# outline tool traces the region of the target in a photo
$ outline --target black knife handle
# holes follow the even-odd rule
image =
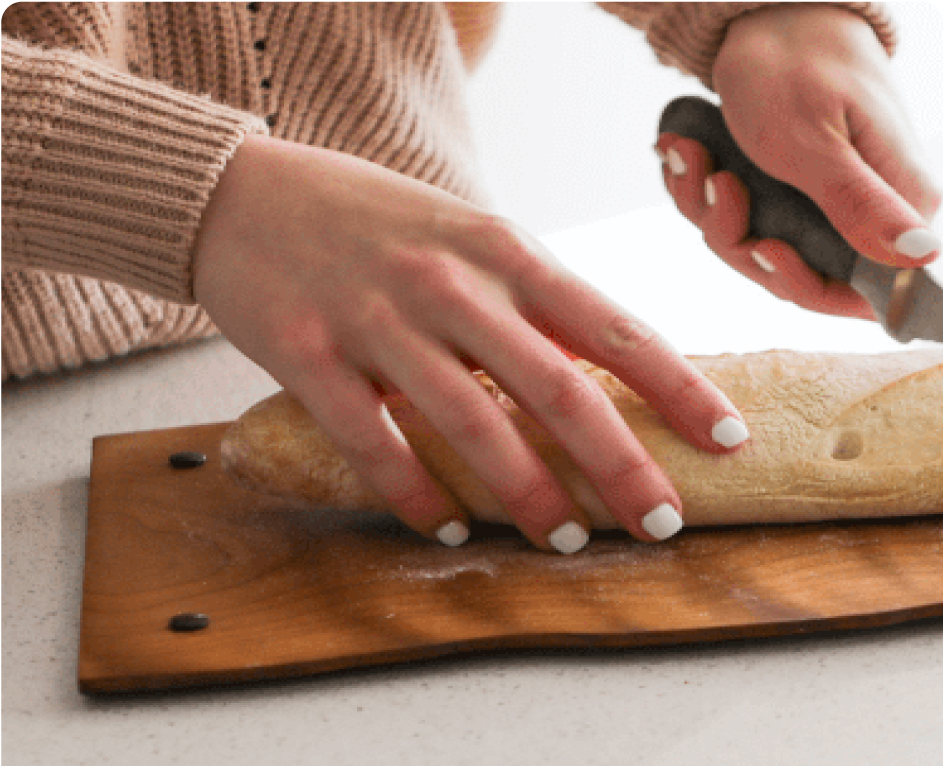
[[[661,117],[658,128],[659,133],[669,132],[693,139],[703,144],[713,157],[715,171],[727,170],[735,174],[746,187],[750,196],[750,234],[755,237],[780,239],[793,247],[807,264],[823,274],[849,283],[858,254],[832,225],[818,206],[807,196],[795,188],[768,175],[753,164],[736,144],[726,126],[720,108],[700,97],[681,97],[668,104]]]

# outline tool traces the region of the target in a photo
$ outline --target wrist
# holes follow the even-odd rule
[[[204,303],[201,294],[207,280],[205,276],[217,268],[216,262],[229,250],[224,242],[237,240],[241,237],[240,230],[251,228],[252,208],[245,200],[250,180],[262,174],[266,145],[272,140],[264,136],[247,134],[226,164],[204,209],[192,249],[191,265],[194,297],[199,303]]]
[[[803,63],[810,57],[824,55],[848,60],[859,56],[863,46],[883,49],[881,42],[871,25],[864,17],[841,5],[809,3],[787,3],[764,6],[747,12],[730,21],[714,64],[714,78],[729,76],[745,66],[759,65],[778,69]]]

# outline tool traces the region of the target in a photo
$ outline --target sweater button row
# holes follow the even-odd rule
[[[263,78],[260,82],[260,86],[263,91],[270,91],[272,87],[271,76]],[[274,127],[276,123],[277,119],[276,115],[273,113],[266,116],[265,121],[269,127]],[[256,50],[261,51],[265,51],[265,39],[254,42]]]
[[[254,49],[260,53],[266,50],[267,44],[265,39],[261,38],[254,42]],[[250,13],[257,14],[260,10],[261,2],[250,2],[245,5],[247,9]],[[265,77],[260,82],[260,87],[266,91],[271,90],[272,84],[271,77]],[[270,128],[275,126],[277,119],[277,115],[273,113],[265,116],[265,122]]]

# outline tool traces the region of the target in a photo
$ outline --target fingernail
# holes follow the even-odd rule
[[[667,152],[667,160],[671,170],[674,175],[683,175],[687,169],[685,162],[679,153],[673,149],[669,149]]]
[[[582,549],[587,543],[589,539],[589,534],[582,526],[575,522],[570,521],[557,528],[549,537],[550,544],[559,552],[563,554],[572,554]]]
[[[917,259],[922,258],[941,248],[941,241],[939,236],[934,232],[928,229],[914,229],[901,234],[894,245],[899,253],[911,258]]]
[[[654,150],[656,154],[659,158],[662,163],[667,162],[667,156],[664,150],[663,150],[655,144]]]
[[[642,520],[642,527],[649,534],[659,540],[663,540],[672,536],[682,529],[683,525],[682,518],[674,508],[668,503],[663,503],[647,514]]]
[[[469,536],[469,530],[462,522],[454,520],[440,527],[437,533],[437,536],[440,542],[449,547],[456,547],[461,545],[466,542]]]
[[[751,251],[751,255],[754,261],[765,271],[769,273],[774,273],[776,270],[775,266],[761,254],[755,251]]]
[[[742,443],[750,438],[749,431],[743,422],[731,416],[726,416],[716,423],[711,432],[712,437],[714,441],[727,448],[732,448]]]
[[[714,185],[711,179],[707,178],[704,185],[704,192],[706,201],[709,206],[714,206],[716,203],[716,193]]]

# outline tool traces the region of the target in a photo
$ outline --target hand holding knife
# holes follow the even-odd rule
[[[682,97],[671,102],[663,112],[658,129],[660,133],[674,133],[700,142],[713,155],[715,171],[728,170],[738,177],[750,193],[750,232],[752,236],[782,240],[794,248],[808,265],[823,275],[846,282],[867,300],[890,336],[904,344],[916,338],[943,343],[943,287],[926,268],[900,269],[878,263],[858,254],[832,225],[818,206],[799,190],[764,173],[741,150],[728,131],[720,109],[709,101],[696,97]]]

